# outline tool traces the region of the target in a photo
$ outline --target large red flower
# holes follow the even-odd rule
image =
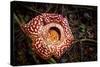
[[[58,59],[60,58],[65,51],[66,49],[67,51],[70,47],[74,38],[70,29],[67,19],[60,15],[51,13],[44,13],[42,14],[37,16],[30,21],[28,21],[30,22],[21,26],[22,30],[32,39],[32,50],[38,54],[41,58],[45,59],[49,59],[53,56]]]

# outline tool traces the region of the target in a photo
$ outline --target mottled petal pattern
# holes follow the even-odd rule
[[[65,51],[65,49],[67,50],[71,47],[72,41],[73,43],[74,38],[72,34],[71,30],[68,23],[67,18],[65,18],[61,15],[52,13],[42,13],[42,14],[37,16],[31,20],[26,24],[22,25],[21,27],[24,33],[32,39],[32,47],[33,51],[43,59],[49,59],[53,56],[58,59],[62,56]]]

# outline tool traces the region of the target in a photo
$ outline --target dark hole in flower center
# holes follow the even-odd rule
[[[61,36],[60,30],[56,27],[51,27],[48,31],[48,41],[54,43],[52,42],[56,42],[60,40]]]

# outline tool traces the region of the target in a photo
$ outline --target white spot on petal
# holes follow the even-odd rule
[[[37,32],[37,29],[35,29],[35,32]]]
[[[37,23],[37,21],[34,21],[35,26]]]
[[[30,28],[32,32],[34,30],[31,26]]]

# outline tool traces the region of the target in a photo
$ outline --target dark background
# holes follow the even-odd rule
[[[27,23],[33,18],[36,16],[41,14],[42,13],[54,13],[63,15],[63,16],[68,18],[68,21],[70,26],[75,39],[74,43],[71,45],[73,45],[68,52],[65,52],[63,56],[58,60],[54,59],[56,62],[57,63],[79,62],[90,61],[96,61],[97,59],[97,6],[80,5],[62,4],[56,4],[46,3],[26,2],[15,1],[11,2],[11,64],[14,65],[25,65],[42,64],[48,64],[53,63],[46,60],[44,60],[37,56],[31,49],[31,42],[30,38],[27,37],[22,31],[19,26],[21,22],[16,21],[14,14],[20,19],[18,20],[22,20],[22,19]]]

